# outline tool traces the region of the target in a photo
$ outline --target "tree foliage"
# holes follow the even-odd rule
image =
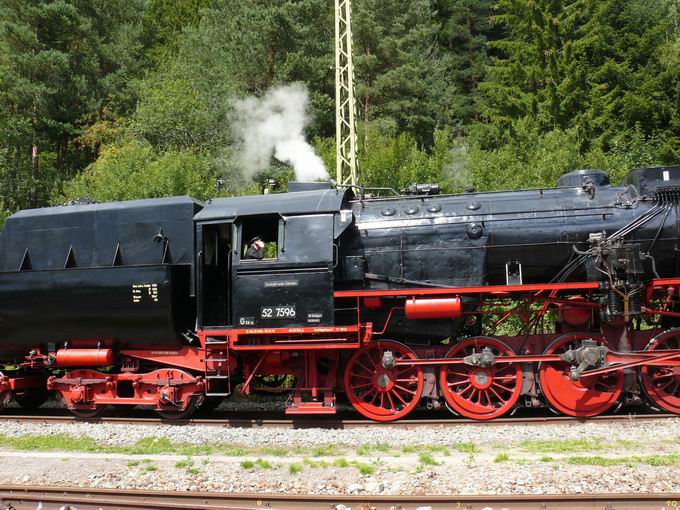
[[[333,3],[324,0],[38,0],[5,0],[0,6],[0,214],[86,195],[101,201],[188,193],[200,197],[257,191],[273,178],[283,187],[292,174],[290,167],[273,161],[252,183],[241,176],[230,126],[234,101],[247,96],[260,96],[273,86],[300,81],[309,90],[312,120],[306,132],[330,169],[335,167]],[[553,185],[560,174],[578,167],[600,167],[610,172],[615,183],[633,167],[680,162],[680,6],[674,0],[353,0],[356,83],[359,119],[361,179],[365,185],[402,188],[416,181],[440,182],[448,192],[473,185],[479,190]]]
[[[70,178],[86,165],[92,154],[77,144],[78,136],[83,133],[83,127],[110,112],[123,113],[132,104],[130,96],[130,81],[143,67],[144,29],[136,14],[143,6],[142,0],[111,0],[103,1],[67,0],[39,0],[29,3],[18,0],[6,0],[0,6],[0,159],[0,183],[2,187],[3,207],[10,209],[42,205],[63,180]]]

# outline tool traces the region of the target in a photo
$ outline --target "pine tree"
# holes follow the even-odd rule
[[[0,167],[3,196],[7,198],[6,209],[46,204],[55,186],[87,163],[92,155],[73,144],[75,139],[83,132],[83,125],[93,121],[106,108],[124,108],[126,94],[122,92],[132,72],[141,66],[142,35],[141,24],[137,19],[143,5],[141,0],[128,1],[44,0],[27,3],[20,0],[6,0],[0,6],[0,111],[2,116],[0,132]]]
[[[514,141],[515,124],[526,119],[542,132],[576,129],[580,152],[592,149],[626,151],[629,144],[637,144],[640,136],[647,139],[657,155],[650,160],[672,162],[677,155],[678,71],[664,56],[671,52],[678,33],[673,8],[674,0],[606,0],[595,2],[587,0],[501,0],[498,5],[499,14],[493,18],[505,35],[494,43],[494,60],[481,87],[486,97],[485,122],[475,127],[475,138],[483,148],[495,148]]]
[[[432,73],[441,71],[441,67],[436,65],[437,53],[434,48],[437,27],[428,0],[359,0],[354,2],[354,48],[359,108],[365,131],[365,141],[370,139],[369,130],[373,124],[386,131],[411,133],[422,143],[429,145],[432,141],[433,132],[441,105],[438,99],[443,92],[430,86],[438,81],[432,77]]]
[[[579,17],[567,0],[501,0],[498,4],[499,14],[493,17],[494,23],[501,27],[505,36],[493,42],[494,60],[488,70],[487,80],[481,85],[487,99],[483,117],[488,121],[483,139],[486,146],[506,140],[512,136],[513,121],[529,116],[544,130],[568,127],[575,112],[583,108],[582,73],[574,61],[574,27],[579,21]]]
[[[577,59],[582,60],[588,68],[589,94],[589,108],[584,112],[589,134],[606,150],[636,129],[649,138],[659,137],[669,139],[670,132],[675,131],[676,142],[675,151],[680,150],[677,144],[680,97],[678,82],[680,75],[678,66],[667,66],[667,53],[680,38],[677,22],[678,3],[673,0],[604,0],[597,2],[578,2],[586,20],[578,31],[578,41],[575,46]]]
[[[495,0],[432,0],[432,6],[438,26],[436,36],[438,50],[442,68],[435,76],[431,86],[443,91],[438,123],[455,127],[458,132],[465,133],[472,122],[479,119],[481,96],[478,89],[479,84],[484,78],[489,61],[487,53],[487,42],[496,38],[496,32],[490,22],[490,17]]]

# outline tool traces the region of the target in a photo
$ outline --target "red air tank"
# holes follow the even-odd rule
[[[114,358],[114,354],[112,349],[87,349],[72,348],[68,349],[59,349],[56,353],[55,367],[99,367],[113,364]]]
[[[406,301],[405,312],[407,318],[415,320],[430,319],[456,319],[462,317],[462,303],[460,298],[456,297],[446,298],[410,299]]]

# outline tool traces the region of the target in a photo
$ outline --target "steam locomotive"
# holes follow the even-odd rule
[[[214,406],[237,390],[247,395],[260,385],[295,380],[286,403],[286,414],[335,414],[337,394],[343,394],[364,417],[384,422],[402,418],[419,406],[436,409],[446,405],[454,414],[481,420],[496,418],[522,407],[548,407],[570,416],[591,417],[623,403],[644,401],[671,413],[680,413],[680,301],[679,234],[680,166],[634,169],[620,186],[611,185],[606,172],[580,169],[563,175],[554,188],[442,196],[437,185],[416,185],[388,197],[366,188],[333,187],[330,183],[291,183],[287,193],[199,201],[185,197],[55,207],[21,211],[10,217],[0,238],[0,400],[36,409],[54,391],[77,417],[91,418],[116,405],[150,405],[165,419],[185,418],[198,408]],[[246,257],[249,240],[258,237],[265,244],[263,259]]]

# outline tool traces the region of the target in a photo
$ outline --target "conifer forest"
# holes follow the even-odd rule
[[[188,194],[197,198],[262,192],[263,183],[273,179],[282,190],[294,171],[284,158],[265,157],[244,172],[244,142],[237,117],[244,107],[286,86],[305,109],[299,125],[333,178],[335,169],[335,105],[334,6],[332,0],[3,0],[0,4],[0,220],[15,211],[86,198],[103,201]],[[615,184],[632,168],[680,163],[680,0],[352,0],[360,180],[365,185],[403,188],[414,182],[439,182],[447,193],[473,186],[480,191],[554,186],[559,175],[576,168],[598,168],[608,171]]]

